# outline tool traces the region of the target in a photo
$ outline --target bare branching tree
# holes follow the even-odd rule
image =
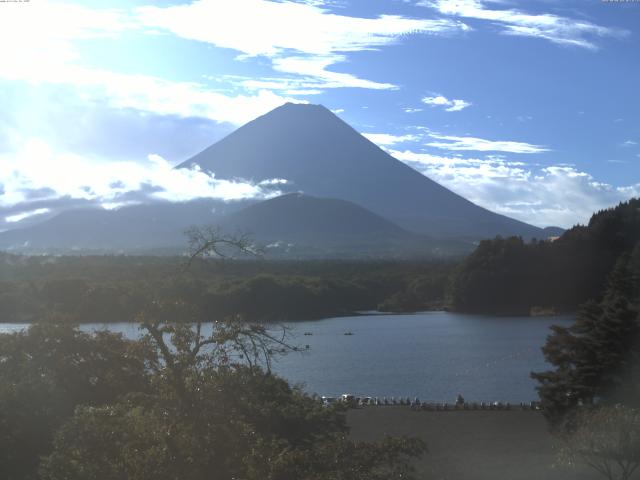
[[[189,376],[198,375],[207,368],[228,367],[241,364],[251,368],[262,367],[270,374],[274,355],[281,355],[301,350],[287,341],[288,333],[284,326],[277,328],[245,322],[238,316],[215,322],[210,325],[202,323],[201,317],[193,306],[181,301],[155,300],[137,319],[142,329],[147,332],[146,340],[158,353],[157,358],[149,367],[157,371],[164,369],[168,374],[171,383],[179,396],[184,396],[188,389],[188,383],[195,380]],[[189,259],[185,268],[189,267],[195,259],[209,257],[228,258],[237,253],[259,257],[262,251],[252,243],[247,235],[226,236],[216,227],[193,227],[186,232],[189,243]]]
[[[239,233],[231,235],[224,234],[218,226],[205,226],[203,227],[191,227],[184,233],[187,235],[189,247],[189,259],[187,263],[187,269],[196,258],[205,258],[209,257],[218,258],[227,258],[234,254],[242,254],[257,257],[261,256],[264,252],[262,248],[253,243],[247,233]]]

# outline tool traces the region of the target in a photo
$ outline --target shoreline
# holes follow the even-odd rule
[[[361,310],[350,312],[339,312],[326,316],[309,316],[304,318],[292,320],[266,321],[253,321],[248,323],[257,323],[267,325],[279,325],[283,323],[296,323],[311,322],[341,318],[369,316],[398,316],[417,315],[431,313],[450,313],[458,315],[466,315],[470,316],[503,318],[514,317],[543,318],[563,317],[576,315],[577,311],[562,311],[546,312],[543,314],[534,314],[530,312],[509,313],[501,312],[489,312],[459,311],[451,309],[443,305],[432,308],[410,311],[391,311],[369,310]],[[15,319],[9,320],[4,320],[0,319],[0,325],[28,325],[40,323],[48,323],[45,321],[39,321],[32,318],[19,320]],[[107,322],[93,321],[89,321],[69,322],[80,325],[93,324],[114,324],[139,323],[132,319],[130,320],[115,320]],[[200,323],[213,323],[215,320],[204,320]],[[188,322],[176,322],[179,323],[190,323]]]

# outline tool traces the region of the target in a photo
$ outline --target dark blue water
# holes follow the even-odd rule
[[[321,395],[337,396],[343,393],[351,393],[358,396],[417,397],[424,401],[453,401],[459,392],[469,401],[507,401],[513,403],[536,400],[535,382],[529,378],[529,372],[547,369],[541,351],[551,324],[570,325],[571,317],[499,317],[457,314],[442,312],[429,312],[408,315],[372,315],[326,319],[289,324],[292,343],[311,347],[307,352],[289,354],[276,360],[274,370],[291,382],[302,384],[307,391]],[[84,330],[108,329],[120,332],[133,339],[140,334],[136,324],[117,323],[113,324],[84,324]],[[0,324],[0,332],[22,329],[24,325]]]

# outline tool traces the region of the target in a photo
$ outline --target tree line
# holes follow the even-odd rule
[[[594,213],[587,225],[573,227],[553,242],[548,240],[525,242],[520,237],[502,238],[482,241],[474,252],[462,262],[453,276],[449,291],[449,303],[453,309],[466,312],[528,314],[535,307],[557,312],[576,311],[579,305],[591,299],[598,301],[602,298],[607,276],[622,255],[631,251],[640,239],[640,199],[632,199],[613,208]]]
[[[4,254],[0,258],[0,322],[28,322],[45,318],[53,313],[70,317],[79,322],[104,322],[133,321],[136,315],[152,298],[188,302],[198,309],[202,321],[220,320],[230,315],[240,315],[248,321],[271,321],[302,320],[346,314],[362,310],[411,311],[442,308],[448,279],[454,263],[441,261],[402,262],[390,261],[368,262],[352,261],[265,261],[257,259],[236,261],[196,259],[186,270],[184,257],[121,257],[117,256],[75,257],[27,257]]]

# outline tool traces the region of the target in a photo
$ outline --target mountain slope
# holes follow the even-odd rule
[[[334,199],[322,199],[294,193],[257,203],[245,202],[224,203],[204,200],[175,204],[165,202],[160,204],[131,206],[115,210],[87,208],[65,212],[36,225],[0,233],[0,249],[29,253],[62,252],[109,253],[113,252],[175,254],[185,250],[188,241],[183,231],[194,225],[217,225],[227,234],[248,233],[251,240],[268,247],[265,252],[271,257],[322,258],[421,257],[463,254],[472,250],[470,242],[439,241],[408,232],[389,221],[351,202]]]
[[[228,230],[233,229],[250,232],[258,237],[271,240],[312,241],[321,239],[325,242],[338,241],[339,238],[360,237],[364,238],[377,236],[378,238],[401,237],[408,235],[406,231],[389,221],[351,202],[335,199],[323,199],[296,193],[292,193],[252,205],[221,219],[221,225]]]
[[[42,251],[99,250],[112,252],[122,250],[130,252],[169,248],[183,250],[188,242],[184,232],[189,226],[215,223],[226,211],[240,208],[245,205],[240,203],[226,204],[220,201],[200,200],[186,203],[174,203],[164,202],[148,205],[129,206],[115,210],[106,210],[99,208],[88,208],[66,211],[41,223],[24,228],[12,230],[0,233],[0,248],[9,250],[38,252]]]
[[[468,253],[473,246],[469,243],[436,240],[410,232],[352,202],[337,199],[319,198],[297,193],[291,193],[255,204],[221,218],[218,223],[226,233],[247,232],[251,239],[268,247],[266,252],[271,256],[324,257],[389,257],[434,256]]]
[[[502,235],[521,235],[525,237],[544,237],[542,229],[489,211],[474,204],[445,188],[392,157],[372,143],[324,107],[316,105],[286,104],[250,122],[180,165],[185,168],[195,164],[203,169],[214,172],[218,178],[240,178],[258,181],[275,178],[283,178],[290,182],[290,188],[315,196],[347,200],[358,204],[392,221],[405,229],[433,236],[464,236],[478,239]]]

